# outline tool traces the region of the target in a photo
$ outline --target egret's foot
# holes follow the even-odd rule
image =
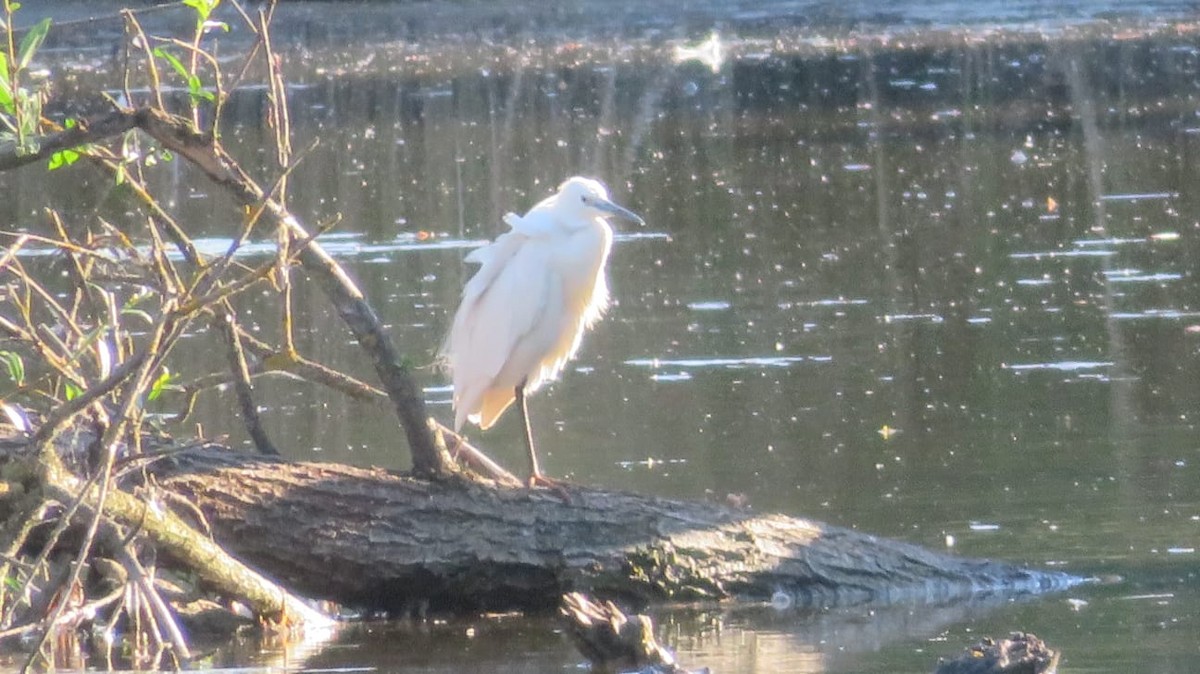
[[[540,487],[554,491],[562,500],[566,504],[570,504],[572,500],[567,490],[564,482],[547,477],[539,473],[533,473],[528,479],[527,484],[530,489],[535,489]]]

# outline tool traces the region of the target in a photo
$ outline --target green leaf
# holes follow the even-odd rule
[[[194,8],[197,13],[200,22],[207,21],[211,13],[216,7],[221,0],[183,0],[183,5]]]
[[[75,163],[88,146],[81,145],[74,148],[66,149],[56,152],[52,155],[48,165],[48,170],[52,171]],[[76,118],[69,117],[64,120],[63,124],[64,128],[69,129],[75,128],[77,124]]]
[[[204,83],[200,82],[200,78],[193,76],[187,79],[187,94],[191,96],[193,102],[202,99],[209,102],[216,101],[217,97],[213,95],[211,91],[204,90]]]
[[[190,97],[195,101],[202,100],[215,101],[215,95],[211,92],[204,89],[203,83],[199,76],[189,72],[186,66],[173,54],[160,47],[153,49],[154,55],[167,61],[181,78],[186,81]]]
[[[73,382],[67,380],[64,384],[65,397],[67,401],[73,400],[83,393],[83,390]]]
[[[154,382],[148,395],[148,401],[155,401],[172,383],[176,379],[171,374],[168,368],[164,367],[161,373]]]
[[[26,147],[21,149],[30,152],[37,152],[38,144],[33,139],[37,134],[41,116],[41,97],[36,93],[31,93],[22,88],[17,93],[16,103],[22,107],[21,127],[20,132],[26,139]]]
[[[10,115],[15,114],[15,109],[9,76],[7,55],[0,50],[0,108]]]
[[[28,65],[36,51],[43,42],[47,34],[51,24],[51,19],[47,17],[30,28],[22,40],[19,49],[18,69],[25,69]]]
[[[64,166],[68,166],[76,162],[81,156],[78,151],[70,149],[64,149],[53,154],[48,164],[48,170],[56,170]]]
[[[153,50],[154,55],[167,61],[178,74],[186,80],[191,76],[184,65],[175,55],[161,47],[158,47]]]
[[[23,386],[25,378],[25,370],[22,358],[19,354],[9,351],[0,351],[0,361],[3,361],[8,371],[9,378],[18,386]]]
[[[149,312],[136,308],[141,303],[150,299],[152,295],[148,292],[143,292],[129,298],[122,307],[120,311],[121,315],[127,315],[136,317],[144,320],[147,325],[152,325],[154,321]]]
[[[144,310],[138,309],[127,308],[121,310],[121,314],[134,316],[140,318],[145,321],[148,325],[152,325],[154,321],[150,314]]]

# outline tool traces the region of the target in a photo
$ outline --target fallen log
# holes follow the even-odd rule
[[[430,482],[382,469],[319,463],[295,463],[201,447],[169,455],[151,467],[161,485],[194,499],[206,516],[217,540],[235,555],[302,594],[367,608],[395,610],[425,606],[446,611],[553,609],[564,592],[580,591],[637,605],[655,601],[741,598],[792,602],[803,607],[867,602],[940,601],[993,592],[1020,594],[1067,588],[1081,579],[1059,572],[1028,569],[1007,563],[948,556],[913,545],[799,518],[750,512],[712,503],[679,501],[568,484],[569,503],[550,491],[500,487],[458,477]]]

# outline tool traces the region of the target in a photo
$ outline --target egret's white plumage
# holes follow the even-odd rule
[[[535,205],[524,217],[510,213],[503,219],[510,229],[490,244],[471,252],[465,260],[482,265],[464,288],[462,300],[441,353],[452,373],[456,432],[469,420],[488,429],[513,401],[554,378],[579,347],[583,333],[604,312],[609,300],[604,268],[612,245],[612,229],[603,218],[612,214],[641,223],[641,218],[611,202],[603,185],[595,180],[575,176],[563,183],[558,192]],[[541,478],[525,420],[533,478]]]

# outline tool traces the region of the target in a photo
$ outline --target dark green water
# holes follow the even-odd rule
[[[641,37],[585,39],[539,35],[352,44],[298,33],[285,40],[296,147],[322,140],[290,179],[290,207],[312,224],[340,215],[342,224],[324,240],[360,282],[421,374],[434,415],[450,421],[449,390],[431,362],[469,271],[460,261],[470,248],[500,232],[502,213],[527,209],[572,173],[606,180],[616,200],[645,216],[647,228],[621,231],[609,265],[615,303],[562,378],[531,401],[546,472],[577,481],[676,497],[745,500],[752,509],[802,515],[922,544],[1122,580],[1021,603],[847,609],[813,614],[767,608],[659,610],[661,634],[685,662],[725,672],[923,672],[982,635],[1031,630],[1065,652],[1064,672],[1183,672],[1196,670],[1200,613],[1195,547],[1200,536],[1200,279],[1200,198],[1200,36],[1163,26],[1115,24],[927,33],[915,28],[894,40],[771,26],[722,39],[720,58],[706,65],[677,52],[707,33],[641,29]],[[580,660],[549,620],[503,618],[355,628],[297,666],[440,672],[571,672]],[[261,382],[268,431],[293,458],[407,467],[407,455],[390,414],[284,379]],[[23,227],[45,203],[84,214],[109,189],[106,184],[28,170],[6,183],[19,197],[0,207],[6,227]],[[222,251],[238,217],[185,168],[170,164],[154,177],[184,222]],[[315,288],[300,284],[298,346],[305,355],[365,377],[370,370]],[[226,140],[251,167],[264,164],[263,91],[246,90],[231,104]],[[525,469],[515,416],[472,439],[520,474]],[[203,396],[198,415],[208,433],[243,442],[230,395]],[[240,309],[269,337],[279,334],[275,312],[249,302]],[[201,375],[212,360],[201,350],[177,368]],[[230,666],[264,664],[273,653],[222,657]]]

